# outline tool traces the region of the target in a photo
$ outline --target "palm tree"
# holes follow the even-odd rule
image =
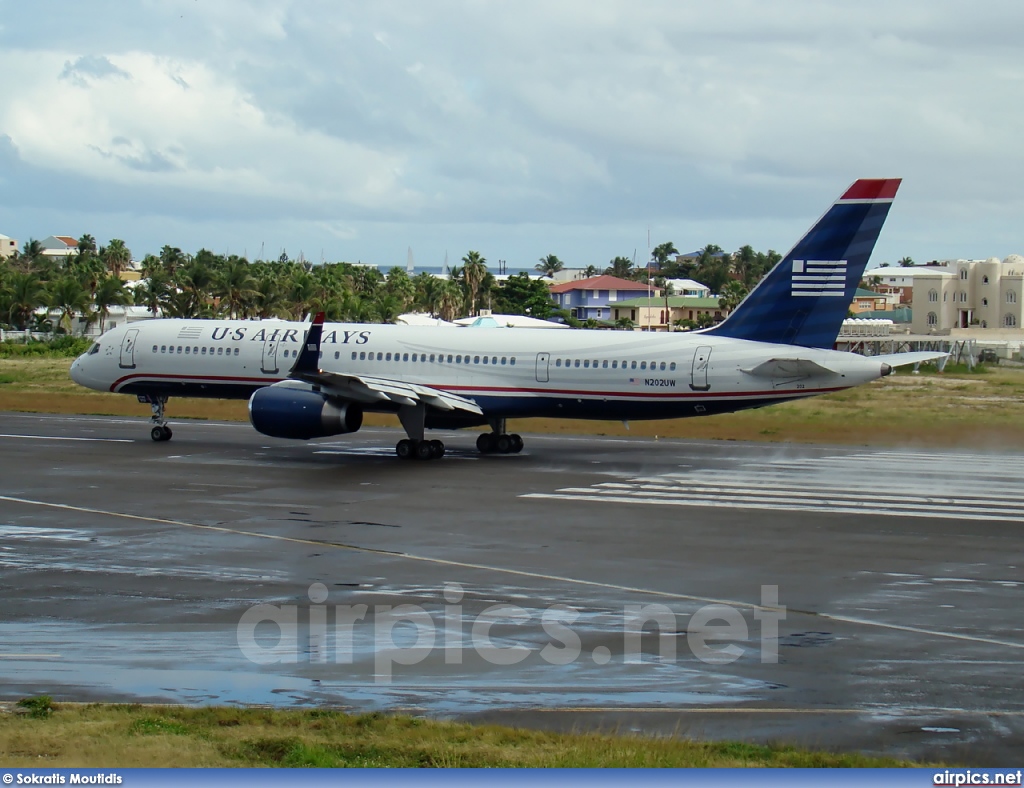
[[[469,299],[470,316],[477,316],[477,300],[480,289],[487,271],[486,260],[476,251],[471,250],[462,259],[463,264],[462,275]]]
[[[100,334],[104,332],[106,319],[109,315],[111,306],[128,304],[130,300],[128,292],[122,280],[114,275],[101,279],[98,285],[94,297],[95,310],[100,322]]]
[[[565,264],[554,254],[549,254],[539,259],[539,263],[535,267],[536,270],[543,273],[543,275],[554,279],[554,274],[563,269]]]
[[[718,304],[723,311],[730,312],[736,309],[745,298],[748,293],[747,287],[741,282],[733,280],[726,283],[722,289]]]
[[[651,255],[652,263],[661,271],[667,274],[672,272],[665,272],[669,259],[673,255],[678,255],[679,253],[673,242],[669,241],[658,245],[652,250]]]
[[[753,284],[757,266],[757,254],[750,245],[744,245],[738,250],[734,256],[734,263],[736,271],[742,278],[745,285],[749,287]]]
[[[457,281],[451,279],[442,281],[437,300],[437,307],[436,314],[443,320],[452,321],[460,310],[463,300],[463,293]]]
[[[72,332],[73,318],[76,313],[86,317],[92,302],[91,295],[77,278],[70,276],[65,276],[53,283],[49,290],[49,305],[60,311],[59,324],[68,335]]]
[[[629,258],[621,256],[617,256],[610,261],[608,268],[606,268],[604,273],[624,279],[629,279],[633,273],[633,263]]]
[[[256,283],[252,300],[252,305],[255,315],[262,319],[273,317],[287,311],[286,303],[280,288],[279,279],[270,273],[259,279]]]
[[[911,267],[917,265],[912,258],[908,256],[900,259],[897,263],[898,266],[904,267]]]
[[[78,259],[86,258],[97,255],[97,245],[94,237],[89,234],[84,234],[78,239],[77,254]]]
[[[21,329],[27,326],[35,309],[46,303],[47,296],[42,284],[36,275],[26,272],[14,272],[10,276],[6,285],[9,322]]]
[[[141,283],[134,290],[135,305],[145,305],[155,318],[166,302],[170,294],[171,285],[169,276],[161,266],[157,265]]]
[[[256,293],[256,282],[250,272],[248,262],[244,259],[233,255],[225,264],[218,275],[214,291],[221,299],[222,305],[226,305],[230,318],[235,319],[240,313],[244,306]]]
[[[114,276],[119,278],[122,272],[127,268],[131,261],[131,253],[122,239],[112,239],[105,249],[100,253],[110,272]]]

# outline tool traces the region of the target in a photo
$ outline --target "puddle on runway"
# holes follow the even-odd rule
[[[657,662],[650,658],[638,665],[615,660],[596,665],[587,649],[573,664],[553,665],[539,659],[535,631],[513,642],[496,630],[490,639],[496,648],[525,643],[531,656],[518,665],[500,666],[488,663],[475,653],[468,654],[463,664],[446,664],[442,645],[430,652],[420,664],[409,666],[393,665],[393,678],[384,681],[375,657],[373,625],[354,637],[351,664],[310,664],[308,651],[293,664],[259,665],[247,660],[240,651],[235,627],[155,625],[87,625],[56,621],[0,624],[0,640],[5,657],[0,657],[0,700],[14,700],[31,695],[48,694],[59,700],[105,700],[220,705],[337,706],[357,711],[403,710],[440,715],[466,714],[491,710],[596,706],[609,707],[718,705],[749,701],[762,696],[770,686],[759,680],[739,678],[708,665]],[[302,631],[298,642],[308,644],[308,631]],[[28,655],[51,654],[47,660]]]

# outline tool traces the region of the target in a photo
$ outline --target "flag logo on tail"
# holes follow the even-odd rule
[[[824,296],[843,297],[845,293],[847,270],[847,261],[793,260],[792,264],[791,295],[814,297]]]

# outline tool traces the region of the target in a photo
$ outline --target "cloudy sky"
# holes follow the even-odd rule
[[[872,262],[1024,254],[1024,59],[1020,54],[1024,9],[1022,2],[919,0],[700,0],[408,1],[114,0],[0,0],[0,232],[23,241],[62,233],[124,239],[138,258],[165,245],[269,257],[279,254],[404,266],[411,246],[417,265],[438,265],[476,248],[490,261],[528,268],[549,252],[573,266],[602,265],[618,254],[646,261],[648,245],[671,240],[684,252],[711,243],[786,251],[842,190],[858,176],[905,178]]]

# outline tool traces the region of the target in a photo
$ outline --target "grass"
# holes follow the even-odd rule
[[[509,428],[524,433],[557,434],[588,434],[659,438],[684,438],[863,445],[1014,447],[1024,444],[1024,369],[993,367],[973,372],[949,366],[945,373],[900,374],[836,394],[772,406],[767,408],[717,416],[660,421],[633,421],[628,429],[620,423],[548,419],[516,420]],[[128,396],[93,392],[75,385],[68,376],[69,359],[38,357],[0,358],[0,410],[35,412],[148,417],[149,407]],[[172,398],[167,408],[170,419],[247,420],[245,401]],[[368,413],[366,426],[399,426],[396,417]]]
[[[353,715],[329,710],[291,710],[94,705],[58,706],[46,718],[0,713],[0,767],[32,766],[93,768],[116,767],[660,767],[884,767],[914,765],[891,759],[731,742],[697,742],[678,737],[649,738],[607,733],[559,733],[486,725],[482,726],[380,714]]]

